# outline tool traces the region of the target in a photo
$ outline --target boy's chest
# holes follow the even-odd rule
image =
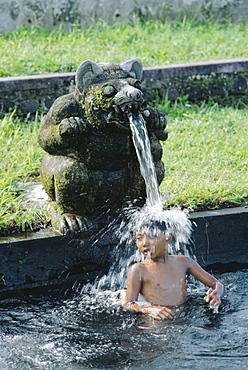
[[[155,289],[160,289],[164,291],[173,291],[176,289],[182,289],[186,283],[185,271],[178,266],[177,265],[164,267],[163,265],[157,265],[159,266],[154,265],[149,267],[150,268],[145,269],[143,277],[143,286],[152,287]]]
[[[145,270],[142,280],[142,284],[140,293],[145,297],[147,301],[155,304],[176,306],[183,303],[185,299],[187,294],[186,285],[186,280],[185,271],[184,271],[176,266],[164,268],[156,268],[153,266]]]

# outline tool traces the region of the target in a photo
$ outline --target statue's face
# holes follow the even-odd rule
[[[128,115],[131,111],[140,110],[143,99],[143,94],[141,90],[142,66],[141,61],[137,58],[133,58],[121,64],[111,63],[103,63],[97,64],[91,61],[87,60],[81,63],[76,72],[76,88],[78,93],[87,118],[90,124],[94,127],[103,127],[109,124],[114,124],[122,128],[129,129],[129,124]]]
[[[91,85],[91,88],[85,97],[84,106],[87,118],[91,125],[95,127],[102,127],[108,124],[114,124],[122,128],[129,129],[129,124],[128,115],[130,112],[140,110],[143,99],[143,94],[141,90],[141,82],[131,77],[129,78],[112,79],[104,82]]]

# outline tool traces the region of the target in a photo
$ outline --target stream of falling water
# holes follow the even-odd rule
[[[162,199],[160,195],[158,182],[150,147],[150,143],[148,134],[144,120],[140,112],[134,113],[130,113],[129,118],[133,141],[137,156],[140,166],[140,170],[145,182],[147,195],[146,204],[142,207],[138,207],[129,205],[123,211],[118,220],[109,225],[108,232],[115,234],[119,243],[113,251],[112,265],[107,275],[97,279],[93,285],[91,283],[84,286],[82,292],[99,292],[103,290],[115,291],[119,289],[124,289],[126,284],[126,278],[128,270],[131,264],[141,261],[144,257],[138,250],[135,245],[135,233],[140,227],[144,220],[162,222],[166,224],[167,231],[173,235],[173,241],[168,247],[168,253],[178,254],[179,253],[189,255],[188,249],[184,246],[189,242],[191,231],[191,223],[186,212],[178,208],[168,209],[164,210]]]
[[[150,143],[146,126],[145,122],[139,110],[136,114],[130,113],[129,117],[130,127],[131,128],[133,141],[137,156],[140,166],[140,172],[144,179],[146,186],[146,193],[147,197],[146,204],[149,206],[155,206],[161,209],[163,208],[163,206],[160,194],[159,189],[157,178],[150,147]]]

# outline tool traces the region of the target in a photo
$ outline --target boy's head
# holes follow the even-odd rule
[[[140,224],[138,229],[143,233],[154,237],[159,236],[162,234],[167,238],[169,238],[171,234],[168,229],[168,224],[167,226],[166,222],[157,220],[152,220],[146,219]]]
[[[164,258],[168,251],[168,246],[172,239],[172,235],[169,231],[167,226],[165,222],[154,220],[144,220],[138,227],[136,233],[136,245],[140,251],[144,256],[149,256],[149,258],[155,259],[160,258]]]
[[[183,211],[178,208],[174,208],[163,210],[158,209],[155,207],[145,207],[133,213],[132,217],[133,223],[133,227],[132,231],[136,231],[136,237],[138,232],[150,236],[160,235],[164,235],[168,246],[168,252],[171,254],[176,254],[181,251],[184,246],[189,243],[192,227],[187,211]]]

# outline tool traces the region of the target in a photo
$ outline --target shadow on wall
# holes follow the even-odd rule
[[[188,0],[187,2],[183,0],[174,1],[170,0],[134,0],[108,0],[100,2],[97,0],[53,0],[52,2],[48,0],[32,0],[28,1],[24,0],[1,0],[0,7],[0,32],[12,31],[19,26],[36,26],[51,29],[57,26],[67,28],[74,24],[78,24],[83,27],[87,27],[91,26],[101,19],[105,21],[109,24],[126,21],[133,22],[139,19],[143,21],[150,19],[156,19],[162,21],[189,17],[197,21],[202,22],[209,20],[222,21],[228,21],[236,23],[247,23],[248,13],[247,0],[236,1],[234,0],[217,0],[213,1],[205,0]]]

